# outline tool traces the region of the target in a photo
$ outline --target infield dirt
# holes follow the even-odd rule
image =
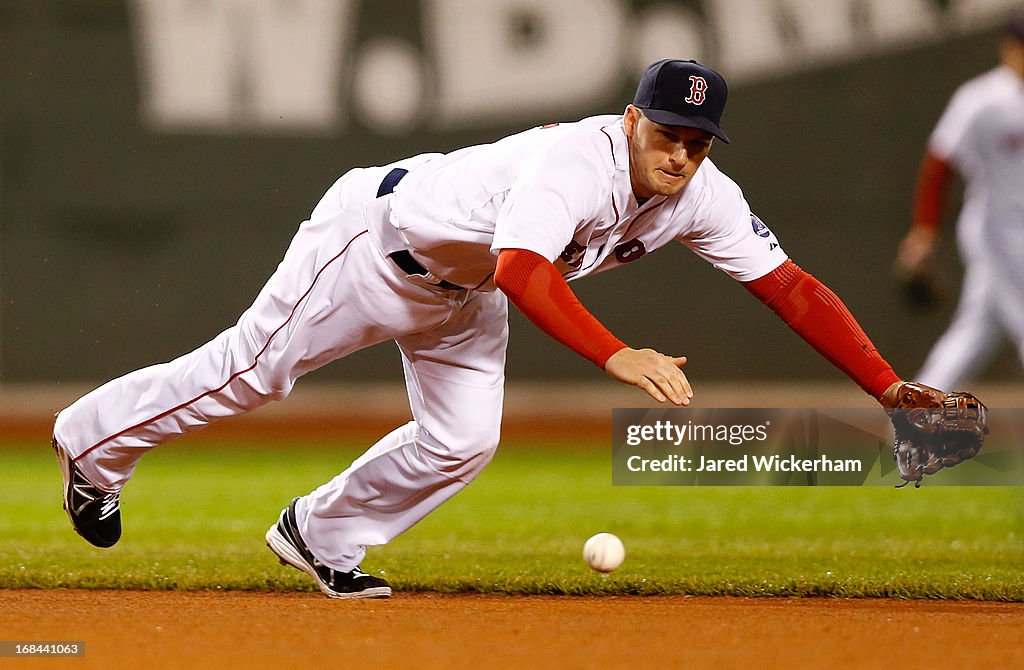
[[[48,590],[0,591],[2,636],[6,640],[85,641],[85,657],[58,659],[0,659],[0,666],[23,668],[311,668],[559,668],[995,668],[1024,667],[1024,605],[984,602],[658,597],[530,597],[418,594],[398,594],[389,600],[333,601],[317,593],[182,592]]]

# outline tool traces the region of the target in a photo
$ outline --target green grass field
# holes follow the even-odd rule
[[[544,444],[506,444],[475,483],[416,527],[387,546],[372,549],[362,568],[385,575],[398,590],[537,594],[660,594],[944,598],[1024,601],[1024,489],[990,487],[850,488],[754,487],[611,487],[610,452],[602,443],[574,449]],[[315,590],[312,580],[292,568],[281,566],[264,545],[263,534],[289,499],[312,489],[344,468],[359,453],[349,444],[322,444],[314,449],[282,444],[226,444],[183,440],[148,454],[122,496],[125,529],[121,543],[109,550],[94,549],[74,533],[60,506],[60,471],[47,445],[0,444],[0,508],[0,587],[178,589]],[[624,566],[608,576],[592,572],[580,558],[584,540],[598,531],[616,532],[628,548]]]

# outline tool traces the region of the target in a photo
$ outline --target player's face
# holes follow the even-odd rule
[[[631,183],[635,196],[641,200],[658,195],[669,196],[681,191],[693,176],[712,146],[713,135],[700,129],[659,124],[647,119],[639,109],[630,105],[624,116],[624,124],[629,146],[629,162]]]

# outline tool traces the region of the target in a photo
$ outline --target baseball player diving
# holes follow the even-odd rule
[[[464,488],[488,464],[499,442],[509,301],[537,326],[618,381],[639,387],[657,401],[687,406],[694,394],[682,368],[687,358],[627,345],[604,327],[576,298],[567,282],[631,263],[662,246],[678,241],[737,281],[767,305],[814,348],[888,409],[907,402],[940,403],[943,392],[900,380],[837,296],[787,257],[772,231],[752,213],[739,188],[707,158],[715,140],[730,141],[719,125],[728,92],[718,72],[695,61],[661,60],[647,68],[625,113],[530,129],[493,142],[444,154],[421,155],[384,166],[352,169],[335,182],[300,226],[279,267],[237,323],[201,347],[173,361],[134,371],[94,390],[57,414],[52,441],[64,474],[64,505],[76,530],[94,546],[111,547],[121,535],[119,495],[143,454],[171,439],[287,396],[299,376],[370,345],[393,339],[401,352],[413,420],[383,437],[335,478],[289,503],[265,537],[278,559],[309,574],[328,597],[387,597],[392,591],[385,580],[359,570],[368,546],[386,544]]]

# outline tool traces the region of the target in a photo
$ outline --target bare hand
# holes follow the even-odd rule
[[[936,239],[936,231],[923,227],[913,227],[900,244],[898,248],[896,263],[896,274],[901,275],[913,275],[922,271],[933,256]]]
[[[688,405],[693,393],[690,385],[681,368],[687,361],[686,357],[672,357],[650,349],[638,350],[626,347],[617,352],[608,359],[604,368],[607,374],[618,381],[640,387],[658,402],[670,401],[676,405]]]

